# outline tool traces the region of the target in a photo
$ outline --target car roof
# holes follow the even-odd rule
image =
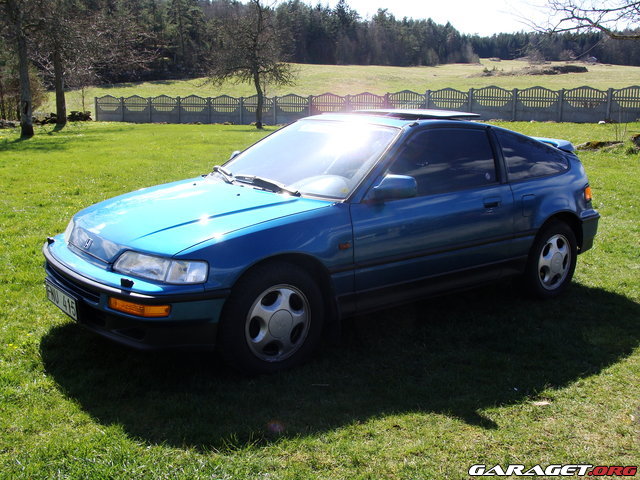
[[[400,128],[413,123],[418,122],[422,123],[427,121],[431,122],[435,121],[439,122],[456,123],[462,122],[466,124],[465,120],[479,117],[479,115],[467,112],[424,109],[375,109],[371,110],[362,110],[345,113],[326,113],[305,118],[304,120],[347,121],[354,122],[359,122],[389,126]]]
[[[370,114],[409,120],[432,119],[475,119],[481,116],[475,113],[467,112],[443,110],[431,109],[366,109],[353,112],[356,114]]]
[[[435,124],[445,126],[452,126],[464,124],[480,128],[488,126],[479,122],[470,122],[469,120],[479,118],[477,113],[427,109],[372,109],[343,113],[325,113],[304,118],[298,121],[321,121],[358,122],[398,128],[402,128],[408,125],[427,124]],[[573,153],[575,148],[568,140],[537,137],[528,137],[569,153]],[[517,134],[519,133],[501,127],[491,126],[496,129]]]

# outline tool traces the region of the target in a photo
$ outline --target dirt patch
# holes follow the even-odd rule
[[[554,75],[557,74],[580,73],[588,73],[588,69],[584,66],[574,65],[560,65],[556,66],[552,66],[550,69],[546,68],[543,70],[546,72],[553,72],[551,73],[543,73],[546,74],[550,74]]]
[[[624,143],[620,141],[589,141],[576,146],[576,150],[598,150],[618,146]]]
[[[485,68],[480,75],[485,77],[490,76],[513,76],[530,75],[534,76],[543,75],[554,75],[574,73],[588,73],[587,67],[579,65],[556,65],[552,66],[540,65],[530,66],[517,70],[506,72],[501,69],[496,68],[495,66],[491,69]]]

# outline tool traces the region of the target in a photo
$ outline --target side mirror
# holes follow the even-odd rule
[[[411,198],[417,196],[417,184],[414,177],[402,175],[387,174],[378,185],[374,187],[369,195],[370,200],[379,201],[398,199]]]
[[[228,160],[229,161],[233,159],[238,156],[241,152],[242,151],[237,150],[232,152]]]

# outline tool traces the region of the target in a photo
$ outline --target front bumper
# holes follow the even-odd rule
[[[77,301],[77,317],[78,323],[100,335],[121,344],[138,349],[147,350],[176,348],[195,349],[212,349],[215,344],[218,323],[224,302],[229,294],[229,290],[173,295],[154,295],[144,294],[101,284],[88,278],[69,268],[57,259],[50,250],[49,245],[45,244],[42,250],[46,260],[46,281]],[[145,318],[127,314],[113,310],[108,307],[109,296],[144,304],[171,304],[171,312],[168,317],[158,318]]]

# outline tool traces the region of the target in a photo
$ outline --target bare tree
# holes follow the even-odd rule
[[[614,39],[640,39],[640,2],[628,0],[601,0],[597,1],[587,0],[548,0],[548,5],[553,19],[545,30],[555,33],[583,30],[597,30]]]
[[[7,36],[14,41],[15,49],[18,59],[18,65],[20,84],[20,114],[21,138],[31,138],[34,134],[34,130],[32,120],[32,97],[29,76],[29,47],[27,34],[28,22],[28,15],[31,5],[25,0],[0,0],[0,4],[4,9]]]
[[[67,123],[67,116],[65,90],[66,65],[73,59],[75,52],[83,43],[77,28],[78,14],[77,9],[72,15],[73,7],[68,0],[51,0],[45,4],[41,4],[38,16],[39,26],[30,34],[34,45],[32,56],[40,69],[46,76],[53,79],[56,103],[56,123],[60,128]]]
[[[280,85],[292,85],[295,75],[290,65],[282,61],[283,56],[279,43],[279,39],[271,17],[273,12],[271,8],[262,4],[261,0],[250,0],[247,6],[243,8],[237,7],[230,18],[220,25],[220,38],[216,49],[211,56],[211,68],[209,72],[209,79],[215,85],[220,85],[226,81],[241,83],[253,83],[257,95],[256,128],[263,129],[262,117],[264,102],[264,87],[269,84]]]
[[[90,62],[77,62],[67,70],[67,76],[66,83],[70,88],[79,90],[81,97],[82,111],[87,113],[87,106],[86,101],[87,93],[87,89],[93,85],[100,79],[95,70],[94,65]]]
[[[35,43],[34,56],[40,69],[54,83],[56,98],[56,122],[59,127],[67,123],[65,90],[67,85],[83,88],[83,110],[84,108],[84,89],[90,84],[98,80],[100,70],[119,71],[142,71],[149,62],[155,58],[155,53],[142,45],[151,35],[146,32],[140,32],[128,9],[106,13],[102,11],[95,12],[75,0],[50,0],[40,14],[40,27],[33,35]]]

